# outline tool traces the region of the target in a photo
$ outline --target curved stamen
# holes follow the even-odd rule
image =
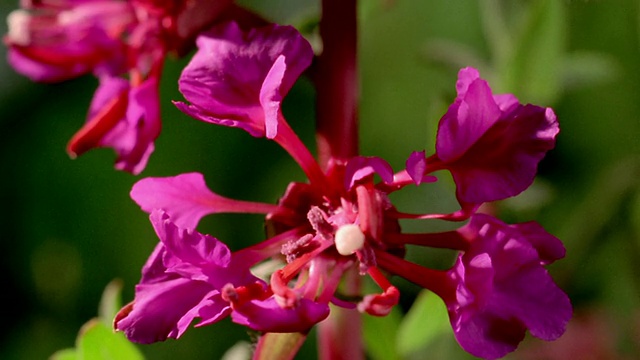
[[[289,241],[299,238],[304,235],[307,229],[307,226],[299,226],[299,227],[291,229],[252,246],[240,250],[233,254],[233,259],[241,263],[248,263],[252,266],[265,259],[280,253],[281,247]]]
[[[394,209],[390,209],[384,214],[393,218],[402,219],[435,219],[451,221],[464,221],[468,219],[479,208],[481,204],[463,203],[461,209],[452,213],[446,214],[411,214],[398,211]]]

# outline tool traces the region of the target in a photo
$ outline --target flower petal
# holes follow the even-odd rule
[[[273,25],[244,32],[234,22],[216,27],[209,32],[199,36],[197,40],[198,50],[184,70],[179,81],[180,91],[191,105],[179,102],[175,103],[178,108],[196,119],[222,125],[241,128],[256,137],[275,137],[277,129],[277,117],[281,101],[301,74],[311,63],[313,52],[307,41],[292,27]]]
[[[123,69],[125,57],[124,46],[117,34],[135,21],[134,14],[130,5],[124,2],[106,1],[86,1],[77,3],[69,2],[62,4],[41,4],[36,11],[16,10],[8,16],[9,31],[5,40],[10,48],[9,55],[9,62],[18,71],[36,81],[54,82],[69,79],[99,69],[110,69],[113,74]]]
[[[384,183],[389,184],[393,182],[393,170],[387,162],[381,158],[377,157],[372,157],[356,156],[358,157],[351,158],[347,164],[345,171],[345,188],[350,190],[354,185],[357,182],[376,173],[380,176]]]
[[[436,146],[436,156],[451,172],[457,187],[457,198],[462,203],[480,203],[504,199],[518,194],[531,185],[535,176],[538,164],[547,152],[555,146],[555,138],[560,130],[553,110],[532,105],[519,105],[514,95],[493,95],[487,83],[481,79],[475,69],[467,68],[460,71],[457,86],[458,96],[441,120],[439,125]]]
[[[168,213],[173,223],[182,228],[194,229],[202,217],[209,214],[220,212],[220,204],[224,204],[228,200],[209,190],[201,173],[186,173],[172,177],[156,178],[151,177],[142,179],[135,183],[130,193],[131,198],[145,211],[150,213],[155,209],[161,209]]]
[[[405,164],[407,172],[416,185],[420,185],[424,181],[429,179],[426,178],[425,171],[427,167],[425,155],[425,151],[414,151],[410,155]]]
[[[214,265],[218,267],[227,267],[231,260],[231,253],[229,249],[226,245],[215,238],[208,235],[201,234],[196,231],[177,227],[169,218],[165,212],[157,210],[150,215],[151,222],[158,236],[170,254],[181,262],[192,264],[197,266]]]
[[[141,84],[132,88],[129,95],[129,104],[124,121],[117,124],[101,141],[101,146],[112,147],[118,155],[115,167],[120,170],[128,171],[135,175],[139,174],[145,167],[151,154],[154,150],[154,141],[159,136],[161,128],[160,107],[158,89],[158,78],[152,76]]]
[[[495,102],[490,88],[486,81],[480,78],[476,69],[467,68],[460,71],[457,85],[458,96],[447,112],[440,121],[437,134],[436,148],[438,156],[444,162],[454,161],[463,155],[500,117],[501,113],[500,109]]]
[[[457,286],[455,296],[449,295],[443,296],[449,312],[451,322],[457,340],[465,350],[476,356],[490,359],[499,358],[514,350],[525,335],[527,329],[535,336],[545,340],[553,340],[562,335],[572,314],[572,307],[566,294],[555,284],[547,271],[542,265],[544,256],[538,253],[537,248],[556,250],[558,240],[552,236],[541,236],[538,228],[531,232],[530,226],[510,226],[488,215],[475,214],[469,223],[458,231],[471,243],[469,249],[458,257],[456,264],[450,271],[450,280]],[[531,241],[527,236],[534,234],[535,240]]]
[[[457,196],[460,201],[476,203],[498,200],[517,195],[530,186],[535,177],[538,164],[549,150],[555,146],[555,138],[559,131],[555,115],[550,108],[543,108],[531,105],[520,106],[515,110],[504,116],[475,143],[463,156],[447,165],[453,175],[457,188]]]
[[[234,309],[231,317],[234,322],[248,327],[256,331],[273,332],[306,332],[315,324],[325,319],[329,314],[329,307],[327,304],[317,303],[304,298],[300,300],[296,306],[292,308],[281,308],[274,297],[271,297],[266,300],[254,300],[246,303],[239,307]]]
[[[210,306],[209,301],[203,302],[203,299],[208,299],[217,293],[207,283],[194,281],[176,276],[165,281],[147,284],[143,283],[136,286],[136,296],[135,301],[131,306],[123,308],[116,318],[115,326],[116,330],[124,331],[128,339],[135,342],[147,344],[172,338],[179,338],[197,315],[199,307]],[[220,299],[217,306],[227,306],[228,304]],[[225,315],[229,315],[227,310],[226,314],[219,312],[218,319]]]

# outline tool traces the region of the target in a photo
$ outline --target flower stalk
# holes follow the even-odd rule
[[[326,168],[331,161],[344,161],[358,154],[358,128],[357,113],[359,93],[357,66],[357,0],[322,0],[322,16],[320,22],[320,33],[323,45],[314,74],[317,93],[317,136],[318,156],[321,166]]]
[[[333,162],[343,162],[358,155],[358,104],[359,92],[357,68],[357,0],[322,0],[322,16],[320,22],[320,33],[323,45],[322,52],[318,59],[315,75],[315,82],[317,94],[316,137],[318,158],[321,168],[328,169]],[[363,359],[363,346],[361,336],[362,330],[361,315],[357,310],[333,307],[329,317],[319,324],[318,335],[319,358],[324,360],[340,358],[351,359]],[[344,290],[351,294],[360,294],[360,277],[352,268],[345,276]]]

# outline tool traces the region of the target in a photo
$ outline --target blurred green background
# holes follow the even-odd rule
[[[538,179],[527,193],[496,205],[501,217],[508,222],[536,220],[566,243],[567,257],[549,268],[559,285],[569,293],[576,311],[565,336],[552,344],[527,338],[513,359],[634,359],[640,351],[640,75],[640,3],[636,0],[541,0],[537,1],[397,0],[364,0],[360,1],[361,149],[363,154],[383,157],[399,170],[411,151],[425,149],[431,154],[438,120],[455,95],[455,80],[459,67],[477,66],[496,92],[512,92],[525,102],[554,107],[562,127],[557,146],[541,163]],[[64,151],[67,141],[82,124],[97,81],[89,76],[56,85],[35,84],[14,72],[4,60],[0,63],[0,203],[1,207],[0,266],[3,276],[0,348],[0,359],[46,359],[57,350],[73,346],[79,328],[96,314],[102,291],[113,278],[123,281],[123,301],[130,301],[143,264],[157,241],[147,217],[127,195],[133,183],[144,176],[167,176],[194,171],[203,172],[210,188],[221,195],[250,200],[275,202],[289,181],[303,179],[302,173],[278,146],[263,139],[254,139],[242,131],[198,122],[177,111],[169,100],[182,100],[175,83],[188,58],[168,61],[162,82],[163,130],[146,170],[139,177],[113,170],[112,150],[98,149],[71,161]],[[227,322],[189,331],[180,340],[138,347],[150,359],[217,359],[237,341],[249,339],[244,329]],[[235,249],[262,239],[261,217],[245,215],[221,215],[206,218],[200,230],[215,235]],[[454,345],[450,331],[410,348],[368,340],[384,348],[371,351],[370,358],[423,359],[426,350],[433,359],[469,358]],[[319,4],[315,1],[242,1],[273,20],[311,30],[317,21]],[[285,100],[285,117],[313,149],[314,89],[306,79],[300,80]],[[451,208],[453,199],[447,179],[396,199],[399,208],[414,211]],[[397,281],[403,292],[403,306],[385,324],[385,338],[404,337],[397,322],[418,294],[419,288]],[[451,255],[409,249],[411,261],[447,265]],[[438,229],[439,223],[406,223],[407,231]],[[3,1],[0,7],[1,18],[18,6],[16,1]],[[315,344],[310,338],[299,358],[313,358]]]

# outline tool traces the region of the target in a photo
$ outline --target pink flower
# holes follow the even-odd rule
[[[9,47],[8,61],[17,71],[36,81],[49,82],[61,81],[91,73],[100,79],[100,85],[93,99],[86,123],[73,137],[68,145],[67,151],[73,158],[96,147],[112,147],[117,154],[116,168],[137,174],[143,170],[154,148],[153,143],[161,132],[158,89],[163,63],[167,53],[184,50],[198,31],[212,22],[230,5],[231,0],[213,2],[205,1],[179,2],[167,1],[75,0],[57,1],[22,1],[22,8],[11,13],[8,19],[9,31],[4,40]]]
[[[512,94],[500,95],[493,95],[487,82],[480,78],[477,70],[470,68],[460,70],[457,85],[458,96],[439,123],[436,145],[436,153],[431,166],[445,168],[451,171],[457,186],[457,197],[463,203],[479,203],[504,199],[518,194],[531,185],[535,176],[538,164],[548,150],[554,147],[559,128],[553,109],[529,105],[521,105]]]
[[[568,297],[555,285],[543,266],[565,256],[561,242],[534,223],[507,225],[487,215],[475,214],[481,203],[514,195],[528,186],[539,160],[552,145],[558,128],[551,110],[517,104],[512,96],[493,97],[486,83],[471,68],[460,72],[459,97],[441,121],[436,154],[426,158],[424,151],[411,153],[403,170],[395,173],[389,163],[378,157],[353,156],[345,161],[332,160],[324,172],[305,146],[292,131],[280,109],[281,100],[307,65],[311,49],[292,28],[273,26],[244,31],[231,22],[198,39],[199,51],[181,76],[181,91],[192,104],[176,103],[181,110],[201,121],[240,128],[256,136],[266,136],[281,145],[305,171],[309,182],[292,182],[276,205],[233,200],[216,194],[208,189],[201,174],[193,173],[164,178],[147,178],[136,183],[130,195],[146,213],[164,212],[180,226],[195,230],[201,217],[222,212],[266,213],[267,239],[233,254],[231,264],[241,264],[239,275],[260,264],[271,268],[260,287],[253,287],[250,280],[214,287],[228,303],[232,320],[256,330],[268,332],[306,331],[328,315],[329,303],[377,316],[386,316],[399,301],[400,293],[384,274],[397,274],[439,295],[447,304],[456,338],[469,353],[488,358],[499,357],[516,348],[528,328],[533,335],[550,341],[561,335],[572,312]],[[462,209],[450,214],[409,214],[396,210],[388,195],[407,186],[423,186],[437,180],[431,173],[445,169],[453,173]],[[434,270],[403,260],[407,245],[454,249],[461,254],[450,270]],[[470,220],[456,232],[408,234],[402,233],[399,219]],[[345,300],[337,289],[344,276],[353,274],[368,275],[380,288],[379,292]],[[175,262],[174,269],[193,269],[192,265]],[[229,268],[219,278],[226,283],[233,269]],[[173,316],[174,327],[180,327],[181,317]],[[486,157],[474,163],[476,151]],[[165,260],[166,272],[177,273]],[[193,270],[181,273],[195,280]],[[152,313],[138,313],[141,321]],[[168,296],[163,306],[169,306],[173,299]],[[216,300],[218,314],[224,304]],[[194,291],[194,298],[202,298],[202,293]],[[218,319],[210,313],[204,319]],[[127,331],[128,325],[116,326]]]
[[[114,321],[114,328],[123,331],[130,340],[141,343],[150,343],[172,338],[179,338],[196,318],[201,320],[196,326],[205,326],[216,322],[232,314],[232,320],[256,330],[275,332],[291,332],[304,330],[328,316],[328,306],[304,301],[294,308],[285,309],[275,305],[275,299],[264,282],[250,273],[249,268],[254,265],[253,249],[248,249],[234,254],[222,243],[213,237],[175,226],[163,211],[153,211],[150,217],[160,242],[143,268],[141,281],[136,287],[136,298],[118,313]]]
[[[175,102],[178,108],[194,118],[211,123],[241,128],[256,137],[266,137],[272,139],[277,135],[281,116],[281,101],[291,88],[296,80],[311,63],[313,52],[311,47],[293,27],[275,25],[243,32],[235,22],[214,28],[208,32],[199,36],[197,40],[198,51],[183,71],[179,82],[180,90],[191,105],[180,102]]]
[[[527,329],[535,336],[544,340],[554,340],[562,335],[572,314],[572,308],[568,297],[554,282],[543,266],[563,257],[565,252],[560,240],[549,234],[534,222],[509,226],[488,215],[475,214],[469,223],[458,231],[469,243],[469,247],[458,259],[450,273],[452,281],[456,284],[455,296],[446,296],[444,300],[447,305],[456,337],[464,349],[473,355],[485,358],[499,358],[514,350],[523,338]]]

